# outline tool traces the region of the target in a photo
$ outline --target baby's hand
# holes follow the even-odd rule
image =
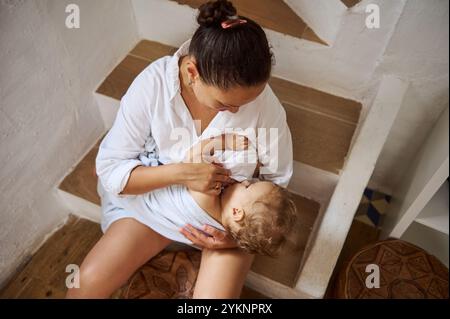
[[[225,146],[226,149],[235,150],[233,151],[247,150],[248,148],[248,139],[246,136],[230,133],[228,134],[224,134]]]

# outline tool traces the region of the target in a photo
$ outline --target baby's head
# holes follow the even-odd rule
[[[237,242],[240,247],[248,252],[274,256],[285,241],[293,227],[296,217],[296,207],[287,190],[271,182],[265,181],[259,181],[254,183],[244,182],[235,184],[227,187],[222,195],[222,222],[224,227]]]

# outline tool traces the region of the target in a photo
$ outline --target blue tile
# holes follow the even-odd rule
[[[373,194],[373,190],[369,189],[370,188],[366,188],[364,191],[364,195],[369,199],[371,199]]]
[[[378,226],[380,218],[380,214],[372,204],[369,204],[369,209],[368,207],[367,215],[369,218],[374,224],[374,225]]]

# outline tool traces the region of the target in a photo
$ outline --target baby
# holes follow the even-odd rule
[[[238,178],[242,180],[221,190],[221,184],[217,185],[216,195],[210,195],[190,190],[185,186],[176,184],[139,195],[127,195],[117,196],[104,190],[102,185],[99,181],[97,190],[102,199],[102,230],[104,231],[115,221],[125,216],[133,218],[169,239],[191,245],[194,244],[178,231],[188,223],[199,230],[205,224],[229,233],[241,248],[247,252],[273,256],[286,240],[294,224],[296,213],[296,208],[287,190],[269,181],[250,182],[243,179],[250,177],[255,168],[256,164],[245,164],[238,163]],[[186,152],[185,162],[195,162],[210,161],[218,153],[225,150],[229,153],[245,152],[249,146],[247,137],[232,134],[225,134],[203,140],[192,147]]]
[[[227,187],[218,196],[201,193],[188,189],[191,195],[200,207],[212,217],[221,223],[241,248],[249,252],[274,256],[285,241],[294,224],[296,216],[296,207],[287,190],[269,181],[250,182],[246,180]],[[233,134],[222,134],[222,135],[201,141],[192,147],[186,154],[185,162],[209,162],[216,152],[226,150],[243,151],[248,149],[248,140],[245,136]]]

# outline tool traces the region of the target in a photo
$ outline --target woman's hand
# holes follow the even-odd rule
[[[181,170],[183,184],[187,186],[191,190],[212,195],[220,195],[222,187],[234,183],[234,180],[230,176],[231,172],[227,169],[223,168],[222,164],[216,163],[182,163]]]
[[[180,229],[181,233],[194,244],[200,247],[210,249],[217,249],[236,248],[237,244],[231,236],[226,232],[224,232],[212,226],[206,225],[203,226],[202,231],[200,231],[188,223],[185,227]],[[206,235],[205,233],[209,234],[210,236]]]

